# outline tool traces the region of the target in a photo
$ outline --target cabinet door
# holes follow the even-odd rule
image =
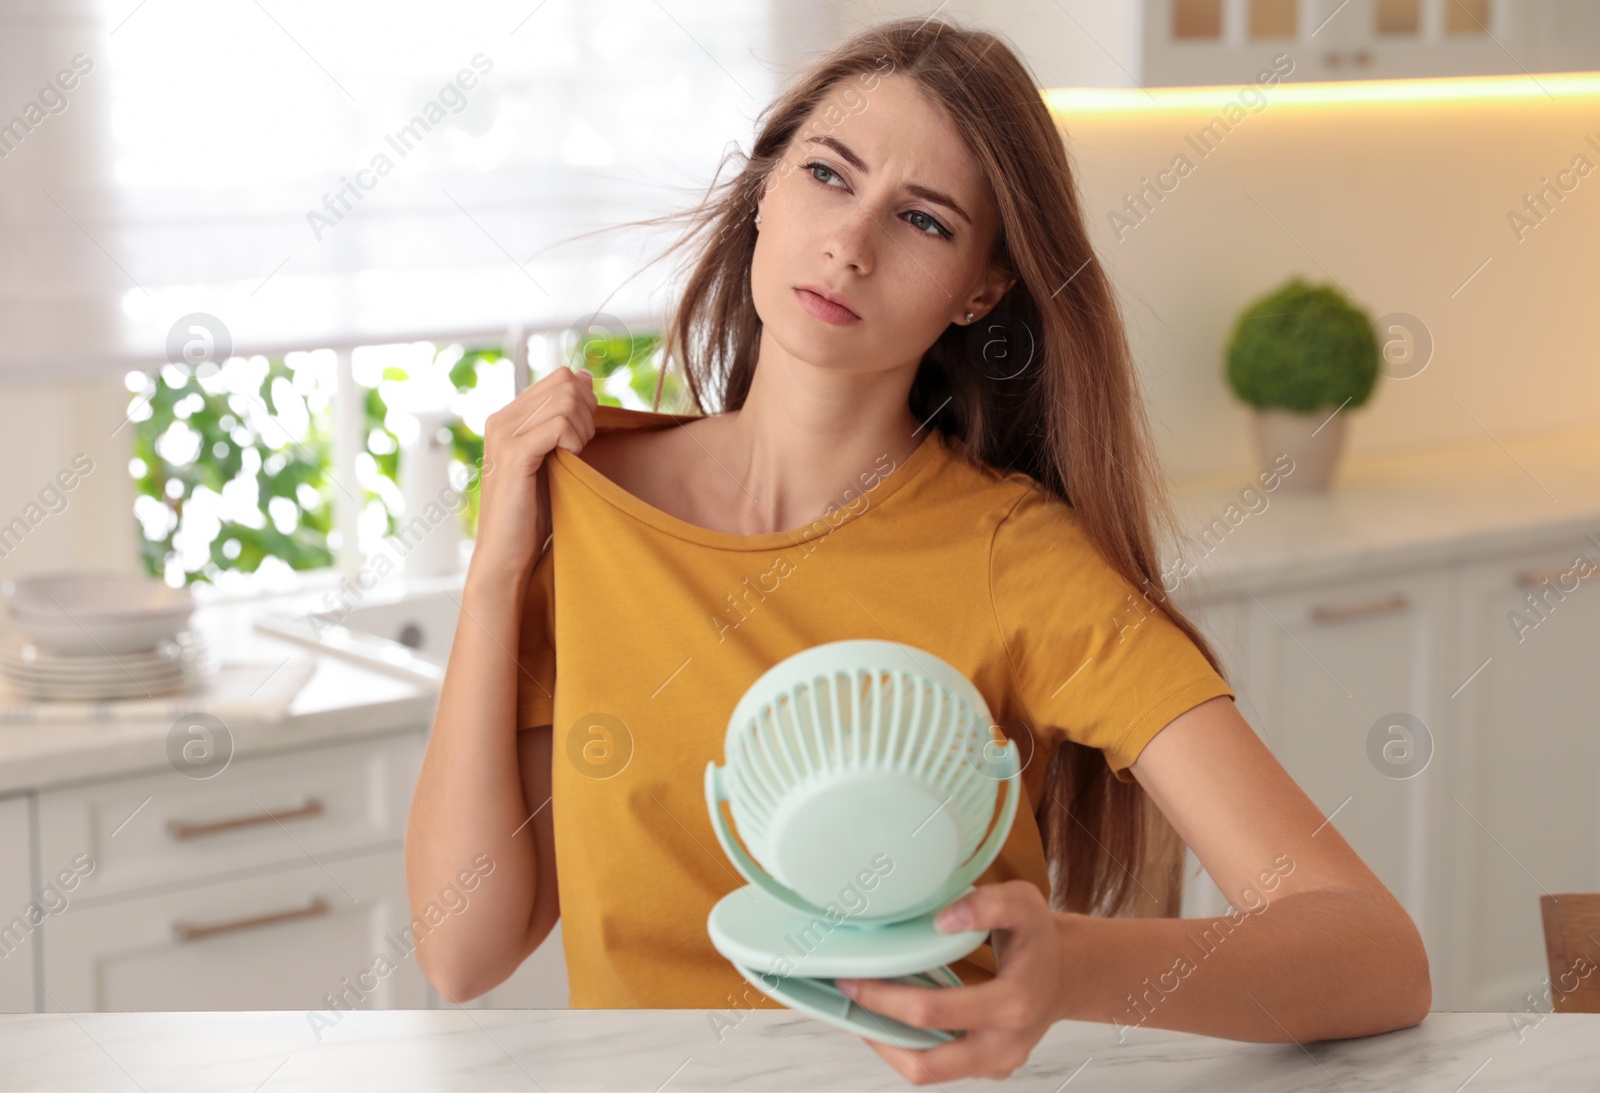
[[[35,1012],[34,978],[38,949],[37,926],[32,919],[63,905],[57,893],[49,893],[48,902],[39,900],[39,911],[30,915],[27,908],[41,896],[33,881],[30,850],[33,845],[27,796],[17,796],[0,800],[0,1012]]]
[[[1461,691],[1450,703],[1462,741],[1452,779],[1455,800],[1445,800],[1441,816],[1455,843],[1449,898],[1454,935],[1447,975],[1453,1009],[1523,1011],[1531,995],[1542,1011],[1548,978],[1538,897],[1545,893],[1600,891],[1600,678],[1595,655],[1600,648],[1600,572],[1580,581],[1572,563],[1582,552],[1593,566],[1600,556],[1592,542],[1466,566],[1462,576],[1463,639],[1451,687]]]
[[[1435,662],[1448,637],[1444,627],[1450,583],[1446,574],[1414,572],[1387,578],[1360,579],[1303,590],[1250,597],[1251,694],[1257,729],[1282,765],[1391,892],[1405,905],[1428,943],[1430,937],[1428,894],[1431,876],[1429,835],[1430,803],[1438,797],[1442,778],[1431,758],[1437,744]]]
[[[47,919],[42,928],[46,1012],[250,1010],[267,1009],[322,1011],[336,1025],[341,1009],[427,1008],[427,986],[405,933],[410,925],[402,852],[393,850],[254,875],[248,878],[113,901]],[[434,929],[469,928],[470,903]]]
[[[420,766],[423,740],[415,730],[399,734],[235,760],[210,778],[187,777],[176,769],[44,792],[39,795],[40,869],[53,872],[76,860],[89,866],[76,897],[95,900],[296,864],[310,855],[339,854],[379,848],[401,841]]]

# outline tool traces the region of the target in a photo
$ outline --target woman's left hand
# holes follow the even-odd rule
[[[975,986],[955,988],[926,988],[879,979],[837,980],[837,986],[864,1007],[916,1027],[967,1031],[964,1036],[930,1049],[911,1050],[868,1038],[866,1043],[914,1085],[971,1077],[1005,1078],[1026,1061],[1036,1044],[1065,1010],[1068,982],[1062,915],[1052,911],[1037,886],[1021,879],[981,887],[941,911],[937,923],[942,933],[968,928],[988,931],[999,971],[993,979]],[[947,922],[947,916],[965,909],[971,916],[971,923]]]

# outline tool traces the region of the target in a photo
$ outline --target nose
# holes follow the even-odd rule
[[[824,245],[825,254],[829,259],[848,266],[860,274],[870,273],[878,229],[873,213],[858,201],[853,201],[840,214],[831,226]]]

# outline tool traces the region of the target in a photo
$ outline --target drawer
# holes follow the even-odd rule
[[[312,1025],[306,1043],[347,1035],[335,1027],[345,1016],[334,1007],[422,1009],[429,1005],[427,983],[403,932],[410,924],[402,851],[393,849],[264,872],[225,882],[112,901],[47,917],[41,927],[48,954],[43,981],[49,1012],[269,1010],[326,1011],[327,1022]]]
[[[314,862],[321,855],[401,842],[424,746],[420,732],[236,760],[210,779],[196,780],[177,770],[39,794],[38,819],[41,877],[75,873],[70,899],[77,902],[273,866]]]

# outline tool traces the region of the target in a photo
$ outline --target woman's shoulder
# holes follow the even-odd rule
[[[1057,549],[1091,550],[1090,537],[1079,512],[1064,498],[1052,492],[1036,479],[1020,472],[1011,472],[996,479],[991,488],[998,500],[999,517],[994,530],[995,550],[1023,553],[1045,545]]]
[[[598,431],[578,453],[579,458],[626,491],[646,499],[655,492],[655,472],[675,464],[676,437],[671,435],[680,432],[680,428],[623,428]]]
[[[605,405],[597,406],[594,416],[595,434],[578,454],[583,461],[630,492],[643,484],[649,470],[672,458],[674,450],[681,446],[683,432],[690,427],[700,428],[705,416],[671,414]]]
[[[683,417],[675,422],[666,415],[650,415],[661,420],[640,423],[633,427],[605,427],[596,413],[596,433],[580,451],[577,457],[628,494],[653,508],[684,521],[699,524],[705,509],[717,507],[701,494],[706,480],[686,471],[704,461],[706,445],[697,434],[706,427],[709,417]]]
[[[958,438],[946,437],[945,443],[951,457],[947,459],[942,488],[947,494],[969,497],[996,515],[997,526],[1013,534],[1025,534],[1043,530],[1061,530],[1081,527],[1077,512],[1066,499],[1050,491],[1035,476],[1014,467],[999,467],[967,454]]]

